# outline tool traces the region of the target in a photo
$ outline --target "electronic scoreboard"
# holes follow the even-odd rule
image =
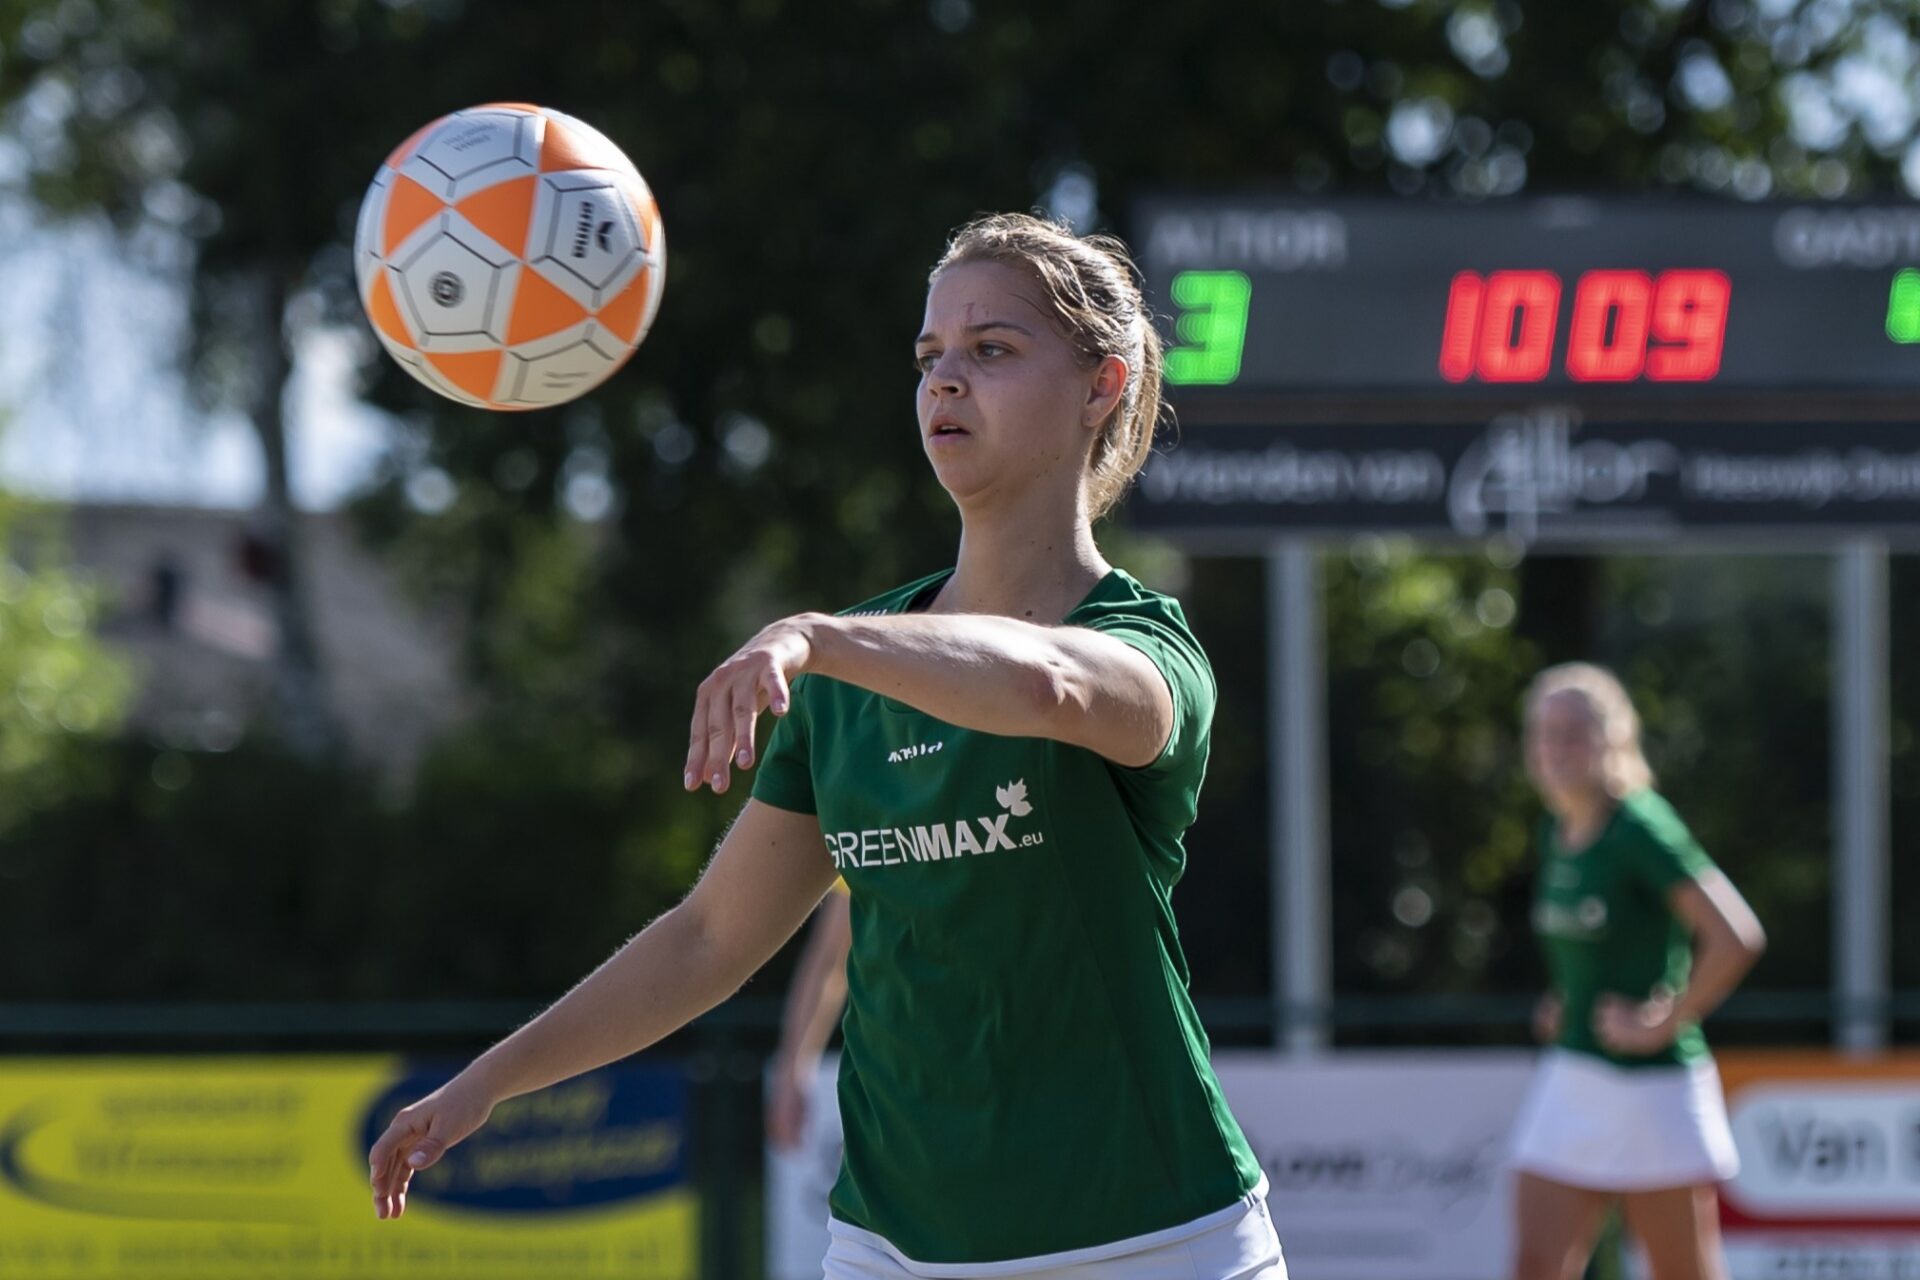
[[[1204,530],[1396,528],[1471,535],[1504,528],[1528,537],[1655,537],[1687,524],[1723,529],[1920,528],[1920,207],[1561,197],[1456,205],[1401,201],[1162,197],[1139,202],[1131,235],[1167,345],[1165,378],[1180,424],[1180,446],[1155,457],[1131,505],[1143,525]]]

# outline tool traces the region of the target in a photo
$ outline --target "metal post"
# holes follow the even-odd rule
[[[1270,545],[1267,558],[1270,832],[1275,933],[1272,946],[1279,1041],[1291,1053],[1308,1054],[1328,1046],[1327,1013],[1331,998],[1329,854],[1326,814],[1327,797],[1324,626],[1316,551],[1302,539],[1282,539]]]
[[[1832,793],[1834,850],[1832,870],[1834,992],[1838,1009],[1834,1023],[1836,1045],[1852,1053],[1870,1053],[1884,1048],[1888,1040],[1888,999],[1890,991],[1889,692],[1889,598],[1887,549],[1882,541],[1864,538],[1847,542],[1837,554],[1833,596]]]

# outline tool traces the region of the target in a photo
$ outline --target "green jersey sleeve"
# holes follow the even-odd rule
[[[787,715],[776,720],[763,748],[751,792],[752,798],[779,809],[806,814],[817,814],[812,774],[806,691],[810,679],[803,677],[795,681],[791,690],[792,705]]]
[[[1173,726],[1157,760],[1140,768],[1112,767],[1113,776],[1137,804],[1165,825],[1181,831],[1193,822],[1197,809],[1197,793],[1205,771],[1217,694],[1210,664],[1197,642],[1186,631],[1142,612],[1115,611],[1080,624],[1127,643],[1152,661],[1166,682],[1173,706]]]
[[[1644,791],[1627,799],[1624,805],[1634,837],[1627,845],[1629,866],[1636,878],[1660,896],[1682,881],[1696,880],[1715,866],[1678,814],[1663,798],[1650,791]]]

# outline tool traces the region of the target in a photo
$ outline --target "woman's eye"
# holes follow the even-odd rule
[[[977,349],[979,354],[984,357],[993,357],[1006,352],[1007,348],[998,343],[989,342],[980,344]]]
[[[932,353],[915,355],[913,363],[916,370],[922,374],[929,372],[937,359],[937,355]]]

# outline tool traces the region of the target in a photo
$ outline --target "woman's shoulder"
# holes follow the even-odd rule
[[[1121,619],[1140,619],[1172,631],[1197,648],[1199,644],[1177,597],[1147,587],[1124,570],[1116,568],[1064,619],[1068,624],[1095,627]]]

